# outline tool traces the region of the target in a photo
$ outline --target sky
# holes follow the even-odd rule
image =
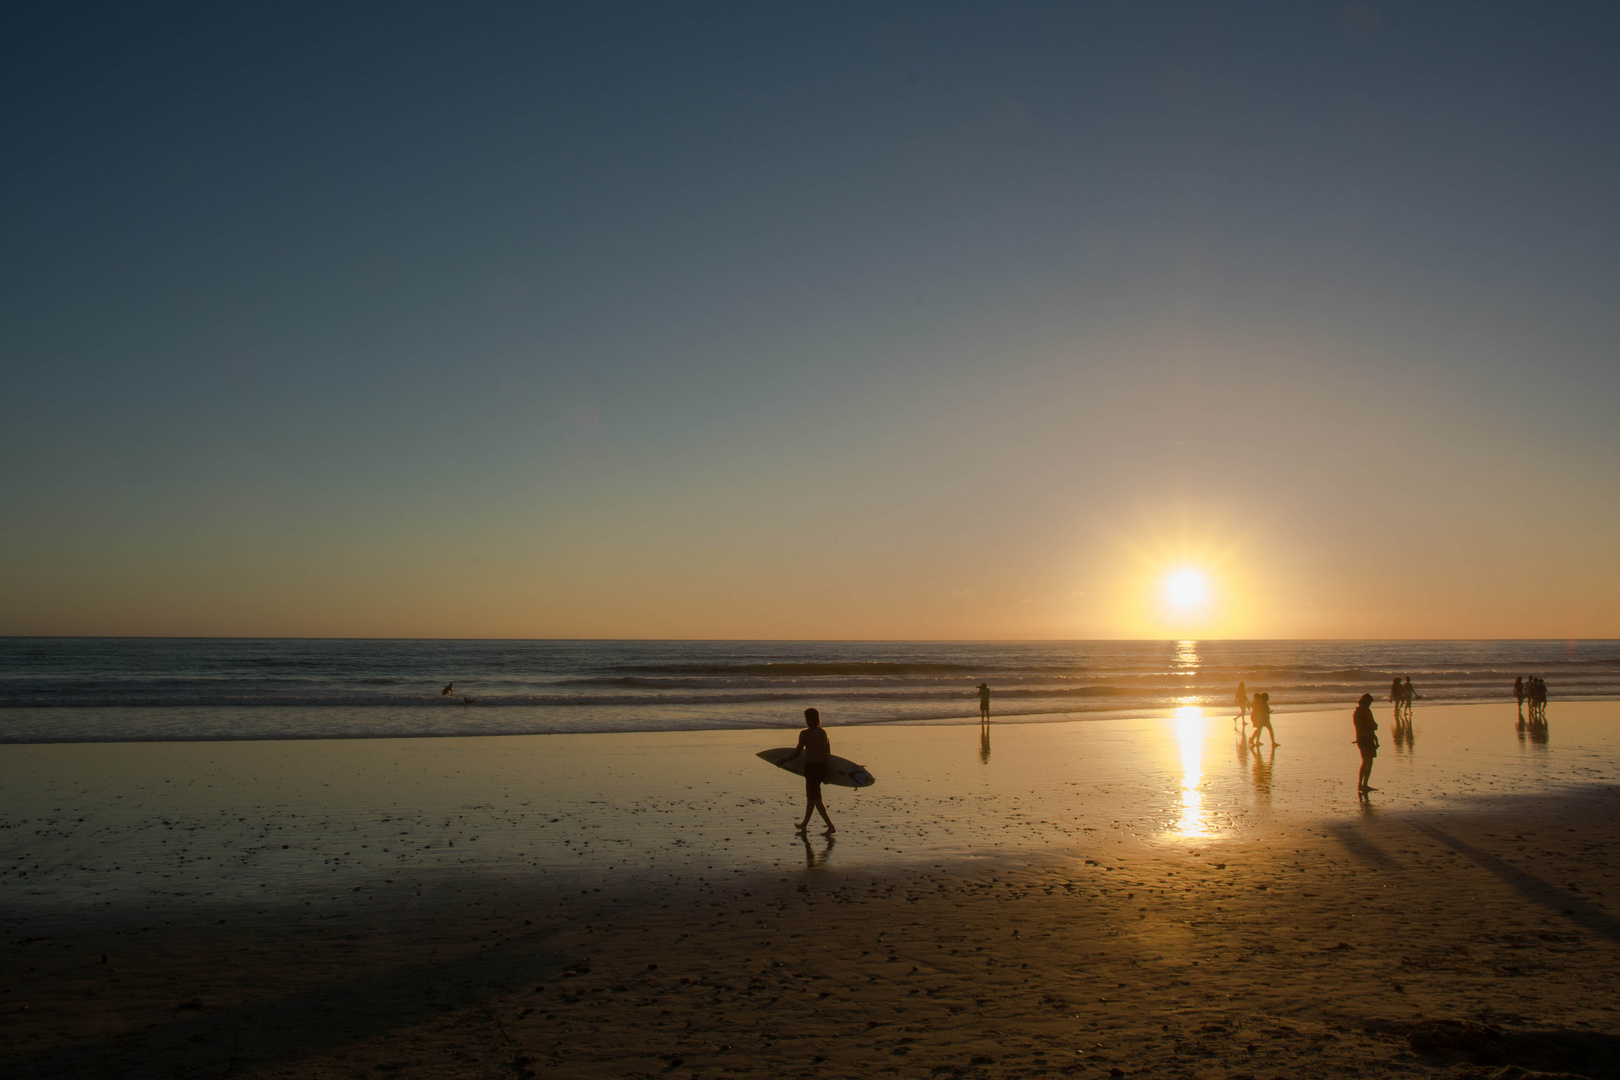
[[[1620,8],[1610,4],[1291,3],[9,5],[0,21],[0,363],[0,634],[848,639],[1620,637],[1620,64]]]

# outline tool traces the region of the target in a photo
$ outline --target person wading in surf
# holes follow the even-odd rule
[[[830,745],[826,732],[821,728],[818,709],[809,708],[804,711],[806,727],[800,734],[794,753],[784,761],[784,765],[803,754],[807,804],[803,820],[796,827],[797,832],[805,831],[814,812],[819,812],[827,827],[824,831],[830,835],[835,829],[822,800],[821,787],[827,775]]]
[[[986,683],[981,683],[978,687],[981,721],[988,722],[990,718],[990,705],[991,693],[990,689]]]

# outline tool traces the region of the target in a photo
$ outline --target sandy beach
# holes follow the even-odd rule
[[[986,746],[977,727],[834,728],[835,748],[874,769],[875,789],[833,792],[837,837],[793,837],[799,793],[750,751],[792,741],[788,731],[427,740],[7,747],[3,795],[5,960],[0,990],[7,1076],[949,1076],[1615,1075],[1615,978],[1620,972],[1620,920],[1610,899],[1620,806],[1611,703],[1556,709],[1549,738],[1514,730],[1512,705],[1419,710],[1412,745],[1396,747],[1386,728],[1372,802],[1357,805],[1347,712],[1282,716],[1276,753],[1249,751],[1224,716],[993,726]]]

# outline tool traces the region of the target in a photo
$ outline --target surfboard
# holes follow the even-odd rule
[[[865,767],[844,758],[835,755],[829,757],[826,783],[858,789],[871,786],[875,783],[875,779]],[[802,756],[788,762],[795,752],[795,747],[781,747],[758,752],[756,756],[778,767],[802,777],[804,773],[804,761]]]

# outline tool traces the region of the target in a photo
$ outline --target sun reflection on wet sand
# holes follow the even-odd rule
[[[1174,720],[1175,731],[1180,751],[1182,772],[1180,802],[1180,814],[1176,831],[1184,837],[1202,837],[1210,834],[1203,814],[1204,802],[1202,790],[1202,753],[1205,730],[1203,710],[1197,705],[1184,705],[1177,708]]]

